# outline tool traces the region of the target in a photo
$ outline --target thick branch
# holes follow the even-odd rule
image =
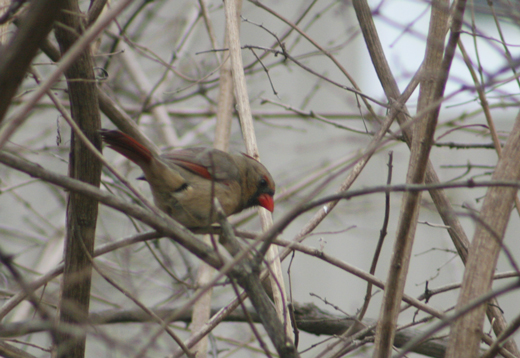
[[[316,335],[340,335],[352,326],[355,322],[353,318],[333,314],[319,308],[311,303],[304,304],[294,303],[295,311],[295,316],[298,328],[303,331]],[[89,318],[89,323],[93,325],[154,322],[151,316],[139,309],[132,310],[110,310],[92,313]],[[53,323],[40,320],[33,320],[3,325],[0,330],[0,337],[12,337],[49,330]],[[447,338],[429,340],[414,348],[413,352],[432,357],[443,358],[447,347]],[[397,331],[394,345],[400,347],[421,334],[421,330],[410,328]],[[237,310],[225,317],[224,322],[247,322],[247,318],[242,310]],[[157,316],[165,319],[172,315],[176,308],[164,308],[152,310]],[[178,317],[176,321],[191,323],[191,313],[188,309]],[[261,322],[257,312],[251,309],[248,314],[254,322]],[[362,325],[371,326],[375,322],[370,320],[365,320]],[[216,314],[220,309],[214,308],[211,313]],[[370,331],[367,335],[374,333]]]
[[[27,14],[24,18],[17,32],[8,45],[1,51],[0,60],[0,122],[1,122],[11,102],[11,100],[26,74],[27,70],[36,54],[42,41],[46,38],[51,29],[54,22],[59,15],[64,5],[65,0],[51,0],[47,1],[33,1]]]
[[[62,285],[60,305],[60,321],[67,323],[82,323],[88,315],[89,309],[92,265],[89,259],[93,254],[98,211],[98,201],[92,197],[70,192],[67,208],[67,227],[64,252],[64,271]],[[65,72],[71,106],[71,113],[72,117],[80,129],[97,148],[101,149],[101,139],[98,132],[101,127],[101,122],[95,80],[94,63],[88,46]],[[100,183],[102,165],[93,153],[72,132],[71,137],[69,168],[69,173],[71,177],[98,187]],[[55,31],[62,55],[70,49],[83,31],[84,24],[77,0],[68,0]],[[63,334],[58,345],[58,357],[83,358],[85,353],[86,337],[73,337]]]
[[[463,282],[457,308],[463,307],[471,300],[482,295],[490,290],[494,271],[502,243],[503,236],[505,232],[517,190],[513,188],[488,188],[479,219],[486,225],[477,225],[473,241],[471,245],[465,270]],[[447,357],[477,357],[482,332],[484,313],[486,309],[485,304],[456,321],[452,327],[450,337],[450,342]],[[504,149],[493,176],[494,180],[520,180],[520,113],[519,113],[505,145]]]
[[[397,232],[387,281],[377,329],[374,357],[385,357],[391,354],[392,347],[399,310],[408,272],[420,205],[421,193],[407,193],[403,198]],[[443,91],[435,93],[437,87],[444,88],[445,83],[441,82],[440,75],[443,50],[443,39],[446,33],[447,15],[448,7],[446,1],[433,1],[432,6],[430,24],[425,57],[423,64],[418,111],[422,111],[432,103],[442,97]],[[407,176],[407,183],[418,184],[423,183],[428,163],[429,154],[431,149],[439,111],[440,103],[435,110],[431,111],[413,126],[414,132]]]

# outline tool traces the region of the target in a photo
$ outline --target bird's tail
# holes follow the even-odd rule
[[[148,164],[153,160],[153,155],[151,151],[132,137],[122,132],[115,130],[100,129],[100,133],[104,142],[111,148],[140,166],[143,164]]]

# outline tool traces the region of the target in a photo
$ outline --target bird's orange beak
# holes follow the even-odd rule
[[[274,208],[274,201],[272,196],[266,193],[262,193],[258,198],[258,201],[262,207],[266,209],[271,212],[273,212]]]

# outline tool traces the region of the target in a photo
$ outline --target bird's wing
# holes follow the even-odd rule
[[[239,169],[230,155],[219,150],[197,147],[171,151],[161,155],[162,159],[170,163],[174,164],[206,179],[219,181],[236,180],[239,178]]]

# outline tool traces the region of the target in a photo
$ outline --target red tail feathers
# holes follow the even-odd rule
[[[133,138],[126,134],[116,130],[101,129],[100,133],[104,142],[111,148],[135,163],[139,165],[143,163],[150,163],[153,157],[152,152],[143,145]]]

